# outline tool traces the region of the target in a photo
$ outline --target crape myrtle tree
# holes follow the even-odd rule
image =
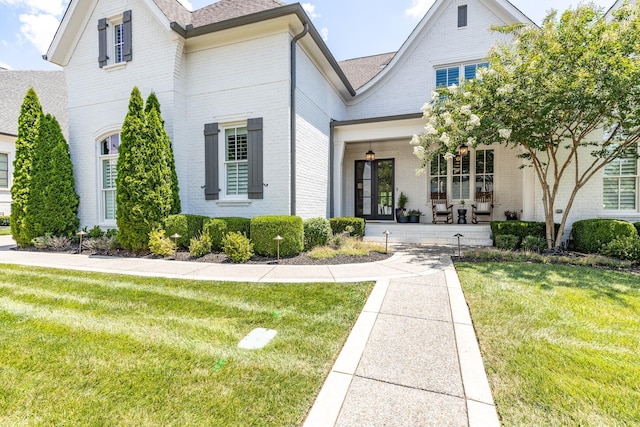
[[[500,144],[517,149],[525,167],[532,167],[541,189],[546,223],[546,236],[549,248],[558,247],[570,210],[581,188],[601,170],[627,150],[634,150],[640,139],[640,7],[625,5],[606,19],[602,10],[590,5],[582,5],[561,15],[551,12],[540,27],[517,25],[493,29],[512,36],[512,41],[500,43],[490,51],[488,58],[489,67],[478,71],[475,79],[461,81],[459,86],[438,88],[423,109],[426,125],[423,133],[413,138],[414,154],[423,162],[418,173],[424,171],[431,159],[440,154],[452,159],[461,143],[475,148],[479,144]],[[563,212],[557,236],[554,227],[554,210],[562,206]],[[563,207],[559,199],[560,189],[572,188]]]
[[[160,227],[163,220],[169,213],[171,208],[171,178],[164,148],[165,143],[161,135],[163,131],[159,117],[155,107],[147,115],[144,110],[142,97],[138,88],[134,87],[132,91],[127,114],[122,127],[117,167],[116,190],[116,217],[119,230],[118,237],[124,248],[135,251],[145,250],[148,246],[148,235],[155,228]]]
[[[77,214],[79,202],[79,198],[75,190],[75,184],[73,172],[73,165],[70,157],[69,148],[56,118],[48,114],[40,116],[38,138],[34,144],[33,151],[30,187],[30,193],[26,207],[24,221],[25,236],[28,240],[50,233],[55,236],[73,236],[78,229],[79,221]]]
[[[177,214],[181,213],[181,203],[179,195],[179,187],[171,141],[164,127],[164,120],[162,119],[160,105],[159,101],[154,92],[151,92],[146,101],[145,106],[145,112],[148,114],[151,110],[155,108],[162,125],[162,137],[164,141],[163,148],[165,151],[165,155],[171,175],[171,182],[172,202],[170,214]]]
[[[14,164],[14,172],[11,190],[12,201],[10,223],[12,237],[19,246],[28,246],[31,242],[27,235],[24,222],[30,191],[31,174],[33,153],[33,148],[38,138],[39,124],[42,113],[42,108],[36,93],[32,87],[27,92],[23,101],[18,121],[18,135],[15,144],[16,150]]]

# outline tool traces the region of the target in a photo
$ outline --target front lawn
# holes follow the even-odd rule
[[[261,284],[209,282],[134,277],[0,265],[0,425],[84,425],[157,426],[161,425],[254,426],[299,425],[308,411],[372,288],[372,283],[344,284]],[[275,329],[279,333],[266,348],[254,351],[238,349],[237,343],[252,330],[260,327]]]
[[[471,312],[493,393],[503,425],[542,425],[565,426],[588,425],[640,425],[640,275],[582,267],[514,263],[457,263],[457,268]]]

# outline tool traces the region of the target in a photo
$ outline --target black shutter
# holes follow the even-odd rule
[[[218,141],[219,130],[218,123],[212,123],[208,124],[205,124],[204,130],[205,142],[205,200],[219,200],[219,181],[218,172],[219,168]]]
[[[99,67],[101,68],[107,65],[108,58],[107,53],[107,22],[106,18],[98,20],[98,28],[99,34],[98,33],[99,42]]]
[[[132,29],[131,14],[131,10],[128,10],[123,13],[124,38],[124,60],[128,62],[132,60]]]
[[[462,5],[458,7],[458,26],[459,28],[468,26],[467,25],[467,5]]]
[[[255,118],[253,119],[248,119],[247,125],[248,139],[248,178],[249,182],[248,187],[248,199],[263,199],[263,118]]]

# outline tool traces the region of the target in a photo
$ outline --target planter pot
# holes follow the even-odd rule
[[[510,215],[512,216],[508,216],[507,215],[506,220],[511,221],[516,221],[518,220],[517,215]]]
[[[400,219],[401,218],[402,218],[405,211],[405,209],[401,208],[396,208],[395,211],[395,215],[397,222],[401,222]]]
[[[413,215],[409,217],[409,222],[412,223],[419,223],[420,221],[420,216],[416,215]]]
[[[410,218],[403,215],[400,216],[397,219],[398,224],[399,223],[408,223]]]

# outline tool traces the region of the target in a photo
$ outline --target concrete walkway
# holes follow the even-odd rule
[[[436,248],[398,246],[390,259],[376,263],[326,266],[238,265],[121,258],[19,251],[10,250],[14,242],[7,236],[0,236],[0,263],[71,269],[75,270],[188,279],[263,282],[335,282],[376,281],[376,285],[304,423],[304,427],[329,426],[500,426],[483,365],[475,334],[461,287],[449,255],[454,250],[449,247]]]

